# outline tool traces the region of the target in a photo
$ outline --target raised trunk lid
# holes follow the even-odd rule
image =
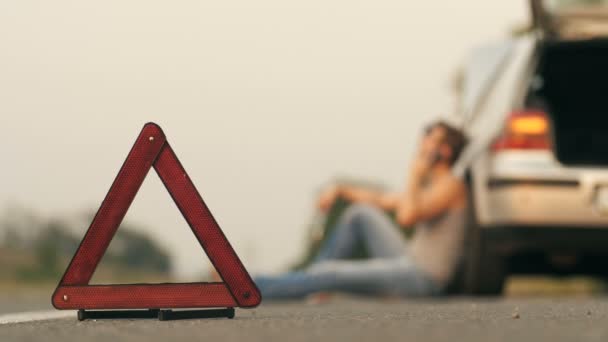
[[[530,0],[532,16],[533,27],[546,38],[551,39],[560,39],[571,40],[588,39],[600,37],[608,37],[608,0]]]

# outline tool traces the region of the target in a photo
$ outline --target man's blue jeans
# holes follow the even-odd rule
[[[348,208],[341,218],[310,267],[302,271],[291,272],[276,276],[258,276],[254,279],[261,292],[264,299],[280,299],[301,298],[317,292],[343,292],[364,295],[416,297],[436,295],[441,292],[441,287],[425,273],[416,266],[407,253],[408,244],[396,227],[381,210],[370,206],[358,204]],[[361,242],[365,245],[370,258],[365,260],[347,260]]]

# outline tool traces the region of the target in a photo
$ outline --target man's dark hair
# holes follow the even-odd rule
[[[452,154],[448,162],[451,166],[457,161],[468,142],[468,138],[463,131],[446,122],[442,120],[438,120],[430,124],[427,129],[427,132],[435,128],[441,128],[445,130],[445,134],[443,143],[448,145],[452,149]]]

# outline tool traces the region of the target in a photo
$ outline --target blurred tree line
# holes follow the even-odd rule
[[[73,220],[44,219],[32,211],[21,208],[8,208],[0,217],[0,280],[8,281],[34,282],[55,281],[59,280],[77,248],[91,219],[91,215],[86,215],[86,219]],[[106,274],[127,274],[131,272],[164,275],[169,274],[171,266],[169,255],[151,238],[132,225],[123,223],[114,237],[100,264]]]

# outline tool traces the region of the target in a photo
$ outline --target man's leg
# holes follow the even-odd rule
[[[368,205],[356,204],[349,207],[340,218],[335,228],[329,237],[322,246],[314,262],[317,263],[329,260],[340,259],[345,259],[352,256],[355,248],[359,243],[363,243],[367,250],[371,258],[393,258],[403,255],[407,247],[406,241],[399,231],[399,227],[393,224],[382,210],[376,208]]]
[[[317,264],[305,271],[293,272],[273,277],[256,277],[255,281],[265,299],[295,299],[319,292],[342,292],[363,295],[415,297],[436,295],[440,293],[440,289],[438,285],[415,266],[413,262],[407,257],[401,257],[392,259],[373,259],[361,261],[328,261]]]

